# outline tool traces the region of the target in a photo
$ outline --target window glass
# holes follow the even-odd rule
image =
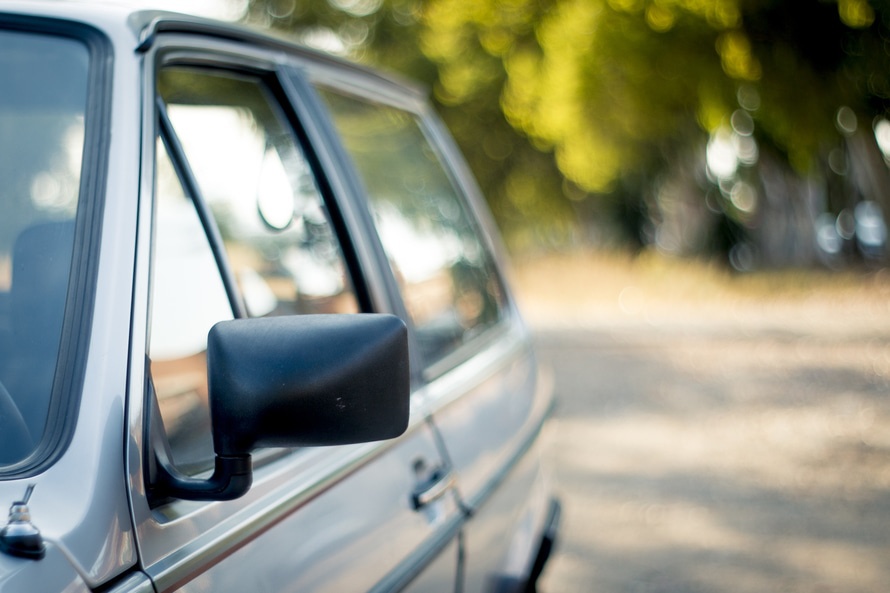
[[[152,290],[152,317],[149,352],[153,384],[175,464],[184,471],[204,469],[213,457],[208,400],[206,355],[207,335],[214,323],[233,317],[231,306],[211,248],[193,203],[185,194],[162,142],[158,141],[156,176],[157,189]]]
[[[432,365],[487,328],[497,323],[503,313],[503,292],[490,255],[484,247],[466,204],[434,147],[427,137],[418,116],[389,106],[367,102],[320,88],[321,95],[331,109],[336,127],[364,182],[380,237],[398,281],[426,363]]]
[[[74,243],[75,218],[79,206],[88,81],[89,53],[85,45],[72,39],[29,33],[0,30],[0,465],[20,461],[35,449],[45,433],[59,352]]]
[[[257,80],[199,70],[172,68],[161,72],[159,89],[168,107],[168,112],[204,198],[208,204],[219,227],[238,286],[251,316],[304,313],[345,313],[358,311],[358,304],[347,275],[341,250],[329,223],[323,202],[311,168],[269,91]]]
[[[188,196],[160,142],[157,167],[157,207],[152,326],[150,349],[152,379],[176,466],[189,474],[211,467],[212,453],[205,353],[207,334],[214,323],[233,316],[221,272],[193,200],[204,200],[222,239],[227,262],[249,316],[259,316],[313,313],[354,313],[360,310],[313,171],[273,95],[260,79],[215,70],[172,67],[160,71],[157,88],[185,157],[181,164],[196,181],[198,196]]]

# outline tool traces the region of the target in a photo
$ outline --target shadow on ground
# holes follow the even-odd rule
[[[604,330],[538,330],[540,359],[553,368],[560,401],[555,426],[549,432],[551,460],[566,509],[559,551],[545,574],[541,589],[551,593],[584,592],[872,592],[885,590],[890,573],[890,335],[825,333],[816,328],[742,330],[731,326],[699,327],[696,332],[639,326]]]

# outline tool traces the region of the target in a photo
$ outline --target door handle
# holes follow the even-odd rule
[[[448,468],[440,466],[434,469],[430,472],[429,476],[416,486],[412,494],[412,502],[414,510],[419,510],[441,498],[451,489],[454,487],[456,479],[454,473]]]

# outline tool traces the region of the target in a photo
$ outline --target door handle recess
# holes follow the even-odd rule
[[[412,494],[412,502],[414,510],[419,510],[441,498],[455,485],[455,475],[449,468],[440,467],[433,470],[428,477],[415,488]]]

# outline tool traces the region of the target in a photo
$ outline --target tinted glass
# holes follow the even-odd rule
[[[426,135],[420,118],[413,114],[390,106],[367,102],[321,88],[322,96],[331,109],[337,129],[365,184],[378,232],[398,281],[426,363],[435,363],[498,322],[503,312],[503,292],[490,255],[486,249],[465,201],[434,145]]]
[[[46,427],[59,351],[73,250],[74,222],[80,201],[80,187],[88,80],[89,53],[85,45],[73,39],[0,30],[0,464],[14,462],[25,458],[40,442]]]

